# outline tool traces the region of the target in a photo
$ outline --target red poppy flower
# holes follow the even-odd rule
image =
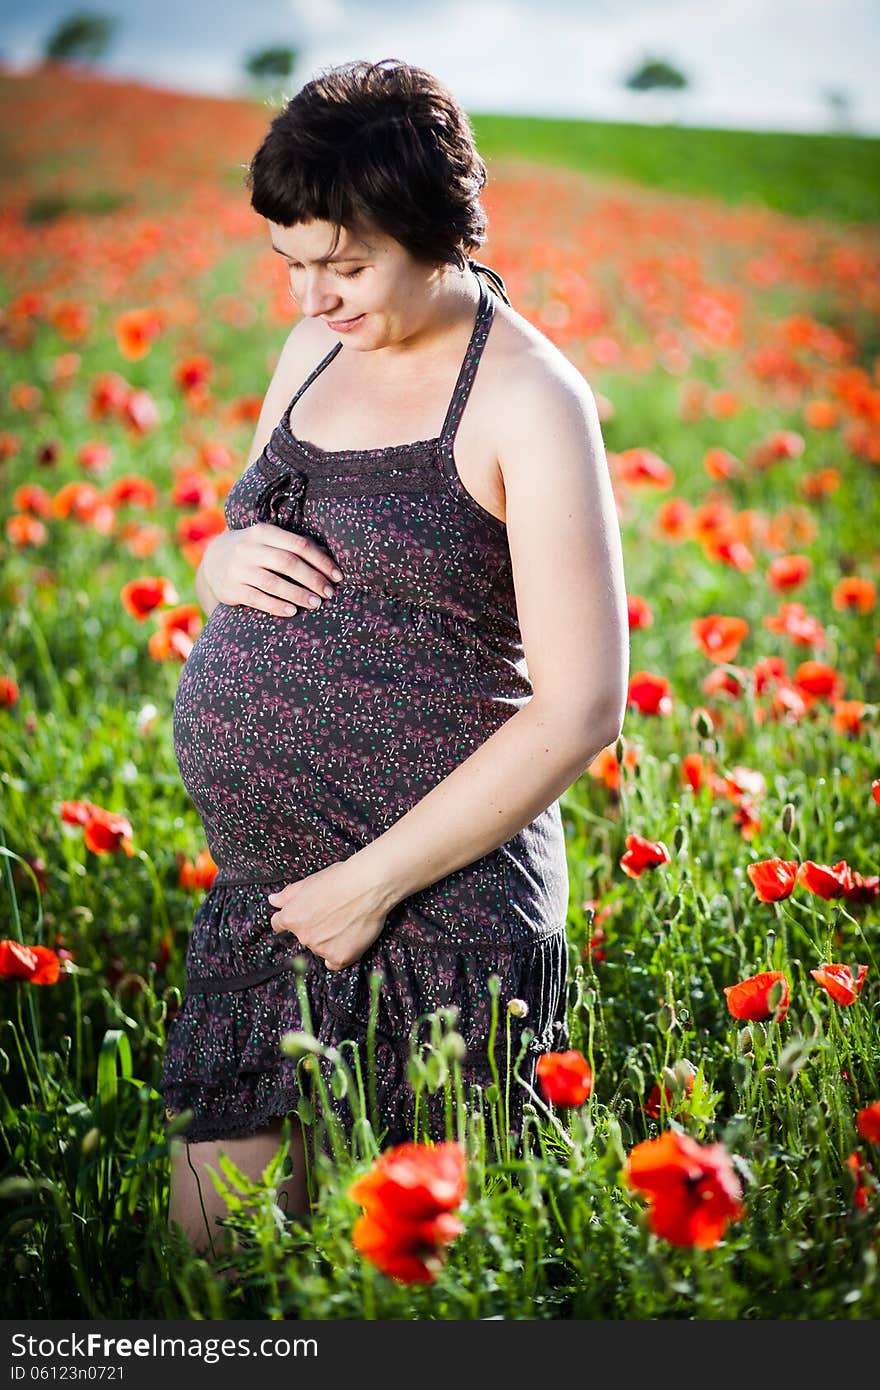
[[[401,1283],[432,1283],[442,1263],[440,1256],[441,1249],[463,1231],[463,1223],[447,1213],[443,1213],[427,1221],[398,1224],[387,1224],[379,1216],[366,1214],[358,1218],[352,1230],[352,1241],[356,1249],[385,1274]]]
[[[754,568],[756,562],[753,554],[747,545],[735,535],[732,529],[728,528],[723,531],[706,539],[703,545],[704,551],[708,558],[715,560],[741,572],[747,572]]]
[[[118,346],[123,355],[131,360],[137,360],[147,355],[154,340],[162,331],[164,324],[164,316],[161,310],[154,308],[147,308],[127,311],[118,316],[114,324]]]
[[[177,855],[180,868],[179,882],[182,888],[191,891],[210,888],[219,872],[219,867],[215,862],[208,849],[199,851],[194,864],[181,854]]]
[[[631,770],[638,764],[638,755],[635,748],[629,747],[624,750],[623,765],[617,761],[616,744],[608,746],[599,752],[587,768],[587,773],[597,781],[602,781],[609,791],[615,792],[619,791],[621,778],[621,765]]]
[[[448,1142],[435,1145],[405,1143],[385,1151],[367,1174],[350,1187],[349,1194],[373,1215],[380,1209],[397,1220],[427,1220],[443,1211],[448,1211],[458,1206],[466,1192],[466,1169],[464,1152],[457,1142]]]
[[[663,490],[674,485],[675,476],[671,467],[655,453],[643,447],[633,447],[615,455],[615,465],[618,476],[631,487],[648,486]]]
[[[871,611],[876,603],[876,585],[870,580],[854,576],[842,578],[835,586],[831,596],[833,606],[839,611],[850,609],[863,613]]]
[[[788,636],[795,644],[803,646],[823,646],[825,641],[824,629],[818,619],[809,614],[804,605],[797,601],[782,602],[778,614],[763,618],[763,626],[769,630]]]
[[[769,689],[787,678],[787,667],[783,658],[776,656],[759,659],[752,668],[755,692],[759,696]]]
[[[750,800],[744,798],[738,805],[731,818],[733,826],[738,827],[743,838],[749,841],[761,829],[762,823],[756,808]]]
[[[826,964],[810,971],[811,975],[832,999],[841,1006],[847,1007],[853,1004],[860,995],[868,969],[868,965],[857,965],[855,976],[849,966],[844,964]]]
[[[844,736],[857,737],[862,731],[862,722],[870,707],[860,700],[839,700],[834,703],[832,718],[832,723],[834,730]]]
[[[170,605],[179,603],[179,597],[171,581],[163,576],[140,577],[125,584],[121,591],[121,597],[124,608],[139,622],[143,622],[154,609],[162,605]]]
[[[797,881],[810,891],[826,900],[836,899],[845,895],[852,886],[851,872],[846,862],[842,860],[830,866],[806,860],[801,864],[797,874]]]
[[[863,1160],[857,1151],[853,1151],[845,1161],[847,1166],[852,1174],[855,1186],[854,1187],[853,1199],[857,1210],[862,1211],[866,1209],[869,1203],[871,1195],[871,1185],[866,1176],[873,1171],[870,1165]]]
[[[13,677],[4,675],[0,677],[0,707],[9,708],[15,705],[18,701],[20,697],[20,689],[17,683]]]
[[[565,1107],[581,1105],[591,1094],[593,1087],[593,1077],[588,1062],[576,1049],[560,1053],[548,1052],[538,1057],[536,1071],[543,1095],[548,1102]]]
[[[736,805],[762,797],[766,794],[766,780],[760,772],[742,765],[737,765],[723,778],[723,791],[727,798]]]
[[[128,857],[133,857],[136,852],[133,842],[133,826],[124,816],[95,807],[95,812],[86,825],[84,831],[84,841],[89,849],[98,854],[115,852],[122,849]]]
[[[669,682],[664,677],[645,671],[636,671],[631,677],[628,687],[627,703],[636,707],[641,713],[666,715],[672,711],[672,701]]]
[[[880,1101],[873,1101],[855,1116],[855,1126],[859,1133],[859,1137],[864,1138],[870,1144],[880,1144]]]
[[[688,784],[695,793],[699,792],[702,785],[707,779],[707,764],[702,754],[693,752],[685,755],[681,760],[680,767],[682,782]]]
[[[804,696],[815,700],[826,699],[833,701],[840,699],[844,695],[845,683],[839,672],[834,667],[813,660],[800,663],[794,672],[792,678],[793,682]]]
[[[644,871],[671,862],[671,856],[665,843],[660,841],[654,842],[635,834],[629,834],[626,838],[627,849],[620,861],[621,867],[627,875],[633,878],[639,878]]]
[[[25,981],[37,985],[52,985],[58,981],[60,970],[60,959],[56,952],[44,946],[27,946],[14,940],[0,940],[0,979]]]
[[[788,1012],[790,1001],[790,987],[786,977],[782,971],[762,972],[733,986],[724,987],[729,1012],[733,1017],[741,1020],[762,1022],[774,1018],[776,1022],[781,1022]],[[776,984],[782,982],[782,994],[775,1007],[770,1004],[770,996]]]
[[[701,688],[705,694],[711,696],[721,694],[729,695],[736,700],[745,694],[747,687],[747,668],[737,667],[731,669],[718,665],[710,671],[701,684]]]
[[[880,875],[873,875],[864,877],[855,870],[851,870],[851,885],[844,894],[848,901],[861,902],[873,901],[880,893]]]
[[[772,588],[778,591],[790,590],[799,586],[809,577],[812,567],[811,560],[805,555],[789,554],[774,559],[768,567],[767,576],[768,582]]]
[[[646,1195],[649,1201],[648,1221],[653,1233],[676,1245],[711,1249],[721,1240],[729,1222],[742,1217],[742,1188],[726,1149],[720,1144],[702,1146],[684,1134],[669,1131],[657,1138],[640,1143],[630,1153],[624,1174],[629,1185]]]
[[[402,1282],[433,1282],[439,1262],[440,1249],[463,1230],[461,1223],[448,1214],[464,1197],[467,1181],[464,1151],[456,1141],[432,1145],[408,1143],[393,1147],[381,1155],[370,1171],[349,1187],[349,1195],[366,1209],[355,1224],[352,1235],[354,1246],[385,1273]]]
[[[658,533],[673,541],[682,541],[688,533],[691,515],[691,506],[685,499],[677,498],[672,498],[661,503],[655,515],[654,526]]]
[[[627,594],[628,623],[630,630],[649,627],[653,625],[654,619],[650,606],[643,597],[635,594]]]
[[[715,481],[720,481],[736,476],[742,467],[737,457],[725,449],[718,447],[708,449],[704,456],[703,465],[708,476]]]
[[[862,1139],[880,1145],[880,1100],[871,1103],[858,1112],[856,1119],[858,1133]]]
[[[749,632],[749,624],[741,617],[711,614],[703,618],[694,620],[691,625],[692,631],[703,654],[717,662],[728,662],[734,659],[742,642]]]
[[[785,861],[775,858],[747,865],[746,872],[760,900],[764,902],[774,902],[788,897],[793,890],[797,877],[798,861]]]
[[[212,369],[212,363],[210,358],[204,355],[196,354],[179,362],[173,372],[175,382],[182,391],[187,392],[202,388],[207,385]]]
[[[815,499],[834,492],[840,487],[842,480],[839,470],[832,468],[827,468],[803,475],[800,481],[800,491],[808,498]]]

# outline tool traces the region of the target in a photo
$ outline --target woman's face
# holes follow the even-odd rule
[[[400,243],[378,230],[353,231],[342,227],[338,245],[330,257],[334,228],[331,223],[317,220],[285,227],[269,222],[271,244],[288,265],[291,292],[303,316],[320,318],[354,350],[369,351],[403,342],[432,321],[443,268],[416,261]]]

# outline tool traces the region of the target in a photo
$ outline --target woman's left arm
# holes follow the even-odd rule
[[[506,519],[520,629],[534,696],[391,827],[345,863],[363,875],[364,887],[379,894],[379,905],[386,911],[404,898],[494,850],[535,818],[583,772],[596,755],[619,737],[626,708],[629,656],[628,617],[619,524],[596,404],[590,387],[576,369],[565,362],[510,388],[499,455],[506,496]]]

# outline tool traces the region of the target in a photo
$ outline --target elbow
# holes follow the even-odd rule
[[[605,700],[584,710],[578,724],[581,745],[586,759],[590,761],[606,748],[613,748],[622,734],[626,709],[625,696],[623,702],[619,701],[609,702]]]
[[[553,721],[557,726],[559,740],[567,746],[578,762],[587,765],[604,749],[613,746],[621,735],[626,707],[625,702],[608,703],[604,701],[583,706],[569,703],[565,709],[556,709]]]

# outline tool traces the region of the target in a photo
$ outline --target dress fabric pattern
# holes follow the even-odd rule
[[[406,1073],[411,1041],[429,1038],[428,1012],[454,1004],[467,1050],[462,1066],[465,1083],[490,1084],[490,976],[500,977],[497,1061],[504,1076],[507,1001],[515,996],[528,1004],[528,1017],[510,1020],[515,1060],[523,1028],[533,1034],[519,1073],[532,1086],[538,1054],[567,1046],[566,1010],[568,873],[558,800],[499,848],[395,904],[377,940],[353,965],[331,972],[289,932],[273,933],[267,894],[351,855],[390,828],[532,697],[518,622],[506,526],[468,493],[455,468],[453,441],[494,316],[494,296],[477,275],[481,295],[474,326],[440,437],[377,449],[327,451],[291,435],[289,417],[299,397],[343,347],[338,341],[297,391],[266,447],[228,493],[224,514],[230,530],[265,521],[315,538],[344,573],[332,599],[284,618],[244,605],[216,605],[181,670],[172,716],[179,773],[198,812],[219,873],[194,915],[186,956],[186,991],[169,1030],[161,1087],[170,1115],[192,1109],[188,1141],[241,1137],[296,1109],[303,1094],[302,1070],[277,1045],[285,1031],[306,1029],[328,1045],[354,1040],[365,1072],[371,971],[382,972],[374,1031],[379,1129],[386,1144],[413,1138],[414,1094]],[[441,1091],[428,1101],[430,1133],[445,1138]],[[526,1091],[511,1080],[511,1119],[519,1125]],[[345,1127],[353,1124],[347,1098],[329,1100]],[[306,969],[298,985],[297,956]]]

